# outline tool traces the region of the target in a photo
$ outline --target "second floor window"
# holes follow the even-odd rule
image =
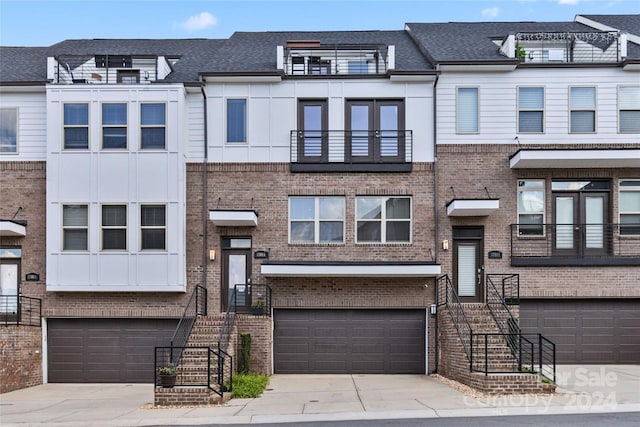
[[[457,133],[478,133],[478,88],[461,87],[457,89],[457,109],[456,113],[457,125]]]
[[[127,149],[127,104],[123,103],[106,103],[102,105],[102,149]]]
[[[126,242],[127,220],[127,212],[126,205],[102,205],[102,250],[126,250],[127,246]]]
[[[226,106],[226,141],[229,143],[247,143],[246,128],[246,99],[227,99]]]
[[[517,198],[518,208],[518,235],[544,235],[545,204],[545,180],[518,180]]]
[[[620,234],[625,235],[640,235],[640,180],[621,180],[619,190],[620,230]]]
[[[141,250],[166,250],[166,205],[141,205]]]
[[[595,119],[596,115],[595,106],[595,87],[570,87],[570,133],[591,133],[595,132]]]
[[[71,204],[67,205],[63,205],[62,213],[63,237],[63,250],[68,251],[84,251],[88,250],[88,206],[79,204]]]
[[[17,153],[17,134],[18,110],[15,108],[0,108],[0,154],[13,153]]]
[[[544,87],[518,87],[518,132],[523,133],[540,133],[544,132]]]
[[[618,90],[618,109],[619,133],[640,133],[640,86],[620,86]]]
[[[141,149],[166,149],[166,104],[162,103],[143,103],[140,107],[141,140],[140,145]]]
[[[356,197],[356,218],[357,222],[356,243],[411,243],[411,197]]]
[[[344,237],[345,202],[343,197],[291,197],[289,200],[289,239],[290,243],[344,243]]]
[[[64,149],[89,149],[89,120],[88,103],[68,103],[64,105],[63,111],[64,135]]]

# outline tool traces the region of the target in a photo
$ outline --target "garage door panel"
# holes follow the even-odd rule
[[[275,373],[424,373],[424,353],[425,315],[423,310],[389,310],[375,309],[351,310],[276,309],[274,316],[275,327],[274,338]],[[288,326],[294,318],[299,332],[306,331],[305,335],[299,334],[295,337],[291,336]],[[399,359],[401,363],[394,363],[393,358],[406,357],[409,362]],[[308,347],[302,343],[309,343]]]
[[[165,345],[170,341],[178,320],[162,319],[48,319],[48,362],[49,382],[153,382],[154,347]]]
[[[520,323],[524,333],[541,333],[556,344],[557,363],[640,363],[640,300],[522,300],[520,310]],[[627,351],[629,344],[633,350]]]

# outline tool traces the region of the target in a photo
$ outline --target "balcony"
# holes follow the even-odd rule
[[[343,130],[313,131],[294,130],[290,131],[290,171],[295,172],[408,172],[412,171],[413,136],[411,130],[348,131]]]
[[[511,224],[511,266],[640,266],[640,224]]]
[[[310,77],[383,75],[395,67],[394,54],[395,50],[394,46],[371,44],[360,45],[344,44],[322,44],[318,41],[310,40],[302,40],[298,41],[288,41],[286,46],[278,46],[278,68],[284,71],[286,76],[300,76]]]
[[[524,32],[515,34],[515,47],[519,52],[518,56],[526,64],[551,64],[574,63],[618,63],[626,56],[626,39],[622,39],[621,34],[616,31],[595,31],[593,32]]]
[[[53,84],[144,84],[163,79],[171,72],[171,66],[169,60],[162,56],[102,55],[61,55],[54,57],[49,57],[47,65],[47,79]]]
[[[41,300],[37,298],[28,297],[20,295],[0,295],[0,325],[6,326],[11,325],[41,326]]]

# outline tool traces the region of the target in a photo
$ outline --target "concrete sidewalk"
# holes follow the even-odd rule
[[[0,395],[0,421],[3,426],[62,426],[122,426],[203,424],[274,423],[333,420],[422,418],[472,416],[606,412],[640,412],[640,366],[563,366],[558,369],[558,394],[544,395],[472,397],[457,390],[432,377],[417,375],[275,375],[271,378],[268,388],[259,399],[234,399],[224,406],[153,409],[153,386],[146,384],[48,384]]]

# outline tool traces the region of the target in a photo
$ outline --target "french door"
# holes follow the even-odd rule
[[[555,256],[595,256],[608,254],[610,248],[610,235],[611,231],[608,226],[609,220],[609,192],[553,192],[553,198],[555,233],[553,237],[553,248]]]
[[[345,140],[345,161],[369,163],[405,162],[404,113],[404,104],[402,100],[364,100],[347,100],[346,105],[346,122],[347,126]]]

